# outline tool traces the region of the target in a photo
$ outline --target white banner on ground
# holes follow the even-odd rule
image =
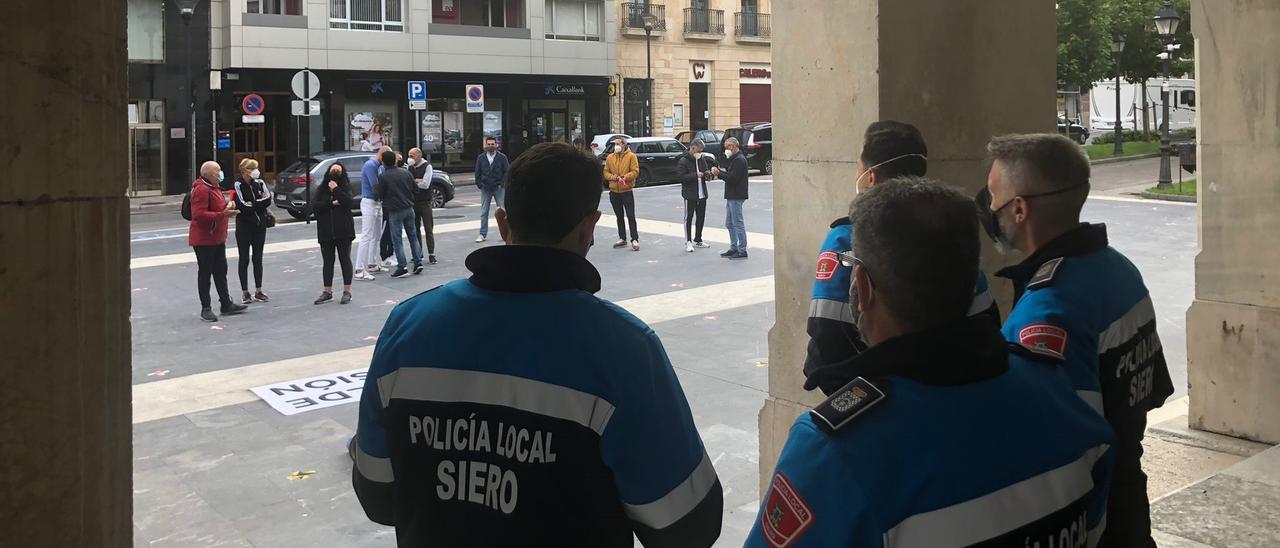
[[[288,416],[334,406],[359,402],[365,379],[367,367],[343,372],[334,373],[257,387],[250,389],[260,398],[282,414]]]

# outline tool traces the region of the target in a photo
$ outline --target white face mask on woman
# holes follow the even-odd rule
[[[261,177],[261,173],[259,169],[255,169],[251,171],[250,175],[252,179],[258,179]]]

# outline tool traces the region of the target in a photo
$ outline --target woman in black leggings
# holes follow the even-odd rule
[[[313,196],[310,208],[315,215],[317,223],[317,236],[323,259],[323,292],[313,303],[319,305],[333,300],[332,282],[334,275],[335,258],[341,264],[344,288],[340,303],[347,304],[353,299],[351,294],[353,274],[353,267],[351,257],[351,245],[355,235],[354,223],[351,208],[353,199],[348,177],[342,165],[335,162],[326,173],[323,181]]]
[[[235,200],[238,211],[235,232],[239,255],[238,273],[242,291],[242,302],[247,305],[255,301],[268,302],[270,298],[262,291],[263,279],[263,254],[267,227],[265,222],[272,202],[272,195],[261,178],[257,160],[246,158],[239,163],[239,176],[235,183]],[[248,266],[252,260],[256,293],[251,296],[248,290]]]

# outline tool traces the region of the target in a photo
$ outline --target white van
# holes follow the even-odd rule
[[[1149,80],[1144,91],[1142,84],[1130,84],[1122,79],[1120,85],[1120,100],[1121,124],[1124,129],[1133,130],[1143,127],[1142,104],[1141,97],[1145,93],[1150,111],[1149,117],[1152,131],[1159,129],[1162,112],[1160,79]],[[1172,97],[1169,107],[1169,127],[1171,131],[1196,126],[1196,87],[1194,79],[1171,79],[1169,83]],[[1089,125],[1093,136],[1099,135],[1114,129],[1116,104],[1116,86],[1114,80],[1096,82],[1089,96],[1091,109]]]

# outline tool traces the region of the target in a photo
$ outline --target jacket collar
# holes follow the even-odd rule
[[[830,224],[829,228],[835,228],[839,226],[846,225],[851,225],[851,219],[847,216],[835,220]]]
[[[996,377],[1004,373],[1008,367],[1008,345],[997,328],[986,315],[966,319],[944,327],[895,337],[872,347],[841,364],[822,369],[814,373],[821,386],[841,386],[859,377],[873,379],[890,376],[904,377],[924,384],[940,386],[955,386],[978,382]]]
[[[570,252],[550,247],[517,245],[505,245],[484,248],[471,253],[465,261],[466,266],[473,274],[470,278],[471,283],[484,290],[523,293],[551,292],[576,289],[595,294],[601,287],[600,274],[591,263],[582,257]]]
[[[1079,226],[1061,235],[1042,246],[1020,263],[1000,270],[995,275],[1013,281],[1020,295],[1024,287],[1044,263],[1056,258],[1086,255],[1105,249],[1108,245],[1108,241],[1105,224],[1081,223]]]

